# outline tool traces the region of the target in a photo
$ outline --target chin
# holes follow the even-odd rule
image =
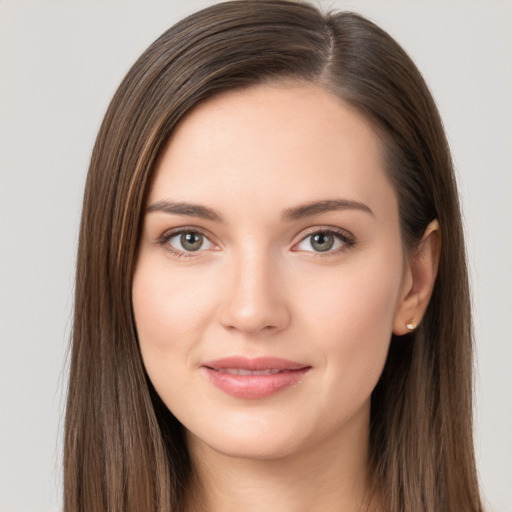
[[[283,458],[301,450],[307,445],[307,437],[304,432],[292,431],[287,428],[280,427],[273,424],[262,425],[253,419],[250,424],[240,425],[225,425],[193,432],[187,429],[187,443],[192,450],[203,446],[227,457],[242,458],[254,460],[270,460]]]
[[[288,444],[284,446],[283,442],[273,439],[268,441],[263,439],[257,439],[247,440],[245,437],[244,439],[220,441],[209,443],[204,442],[209,448],[218,453],[227,457],[242,459],[266,461],[281,459],[291,455],[299,450],[299,447],[290,446],[288,439]]]

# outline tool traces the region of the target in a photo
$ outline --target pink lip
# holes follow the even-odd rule
[[[248,399],[259,399],[271,396],[281,390],[300,382],[304,375],[312,368],[308,365],[279,358],[269,357],[249,358],[237,356],[202,363],[201,369],[207,376],[212,384],[231,396]],[[268,371],[273,372],[268,374],[244,375],[227,372],[240,370],[244,371]]]

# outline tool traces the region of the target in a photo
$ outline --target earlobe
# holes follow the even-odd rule
[[[424,315],[431,297],[437,275],[441,246],[441,230],[437,220],[433,220],[427,227],[420,243],[409,259],[408,277],[405,281],[400,300],[396,310],[392,332],[396,335],[403,335],[414,331]]]

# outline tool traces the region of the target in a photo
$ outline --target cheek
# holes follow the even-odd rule
[[[205,327],[211,318],[211,293],[206,293],[204,276],[200,277],[201,272],[185,272],[170,268],[158,258],[151,258],[151,255],[143,255],[137,265],[132,287],[133,309],[141,354],[145,369],[156,391],[167,406],[175,414],[184,411],[191,413],[195,406],[188,398],[194,391],[189,382],[190,371],[196,362],[195,352],[201,344]],[[182,389],[187,389],[187,393],[182,393]],[[209,281],[206,289],[213,283]]]
[[[396,261],[392,264],[381,262],[366,265],[362,264],[347,266],[329,274],[328,279],[320,279],[315,275],[311,275],[303,289],[303,302],[308,306],[302,309],[301,314],[317,319],[316,324],[326,330],[328,334],[342,334],[349,331],[363,335],[373,330],[385,330],[390,334],[392,329],[392,322],[399,295],[402,271],[400,262]]]
[[[308,287],[311,291],[304,299],[300,315],[303,319],[303,327],[307,334],[306,339],[316,339],[319,354],[327,370],[326,376],[333,385],[333,391],[341,393],[353,388],[361,391],[362,395],[371,393],[382,371],[385,362],[393,328],[393,320],[400,290],[402,266],[401,259],[397,257],[391,261],[384,258],[344,267],[339,269],[339,275],[332,275],[323,287],[315,286],[312,281]]]
[[[143,357],[146,363],[149,357],[161,357],[170,352],[176,352],[184,350],[198,340],[204,324],[208,321],[210,309],[207,289],[205,289],[205,279],[200,277],[200,272],[174,272],[161,264],[152,265],[150,258],[139,262],[135,274],[132,289],[132,299],[136,326]]]

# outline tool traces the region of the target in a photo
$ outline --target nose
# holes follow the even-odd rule
[[[267,255],[246,253],[234,261],[226,282],[225,299],[220,310],[220,322],[225,328],[250,334],[278,332],[286,328],[290,321],[290,311],[286,294],[280,275],[278,264]]]

